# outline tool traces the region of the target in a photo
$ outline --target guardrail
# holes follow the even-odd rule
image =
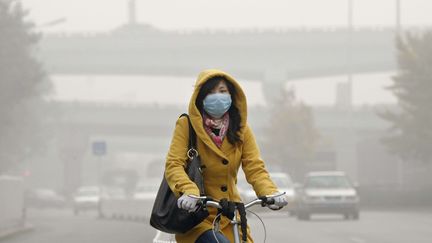
[[[150,216],[153,205],[153,200],[146,200],[127,198],[116,198],[112,199],[102,199],[100,203],[99,210],[100,216],[106,218],[118,219],[131,220],[149,220]]]
[[[151,212],[153,206],[154,198],[144,199],[122,198],[104,198],[100,201],[99,208],[99,213],[100,217],[117,220],[124,220],[143,221],[148,223],[150,218]],[[153,243],[176,243],[174,235],[169,234],[165,233],[155,230],[156,234],[153,239]]]

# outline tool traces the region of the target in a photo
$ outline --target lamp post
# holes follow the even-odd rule
[[[348,10],[347,21],[348,27],[347,48],[347,55],[346,59],[347,71],[347,89],[348,95],[347,93],[348,99],[348,107],[351,108],[352,104],[352,52],[353,32],[353,0],[348,0]]]
[[[398,39],[402,38],[401,17],[401,1],[399,0],[395,0],[395,5],[396,11],[395,15],[396,19],[395,24],[395,35],[396,39]],[[398,184],[399,188],[403,188],[405,183],[404,182],[404,160],[402,159],[398,159],[397,164],[397,176]]]
[[[337,85],[337,91],[335,105],[340,108],[346,110],[351,110],[352,106],[352,60],[353,28],[353,0],[347,0],[347,27],[345,34],[346,34],[345,38],[345,45],[341,47],[345,49],[345,60],[341,60],[344,61],[344,67],[343,71],[346,72],[347,80]]]
[[[136,20],[136,1],[134,0],[129,0],[128,5],[128,24],[131,25],[136,25],[137,21]]]
[[[401,1],[399,0],[395,0],[396,2],[395,1],[396,7],[396,37],[400,37],[401,35],[401,30],[402,32],[401,25]]]

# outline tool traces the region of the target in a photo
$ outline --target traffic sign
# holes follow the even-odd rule
[[[99,156],[105,155],[106,153],[107,148],[106,143],[105,141],[96,141],[92,143],[92,150],[94,155]]]

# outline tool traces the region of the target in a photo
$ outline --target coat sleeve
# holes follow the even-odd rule
[[[270,178],[268,171],[266,170],[264,162],[261,157],[259,149],[252,131],[249,126],[247,126],[245,132],[242,155],[242,168],[245,174],[246,179],[252,186],[258,197],[259,196],[269,195],[279,191],[274,183]]]
[[[166,159],[165,170],[165,177],[172,191],[178,196],[184,194],[188,195],[192,194],[195,195],[199,195],[199,190],[195,183],[191,181],[185,171],[186,166],[188,161],[187,152],[188,148],[189,132],[189,128],[188,121],[186,117],[181,117],[176,123],[175,129],[170,146],[168,154]]]

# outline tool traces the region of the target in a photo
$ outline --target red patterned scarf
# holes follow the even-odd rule
[[[220,119],[212,118],[207,115],[207,114],[203,113],[203,118],[204,128],[207,133],[212,139],[216,145],[220,148],[222,144],[223,140],[226,135],[229,125],[229,115],[227,111]],[[218,135],[217,135],[212,131],[216,129],[220,130]]]

